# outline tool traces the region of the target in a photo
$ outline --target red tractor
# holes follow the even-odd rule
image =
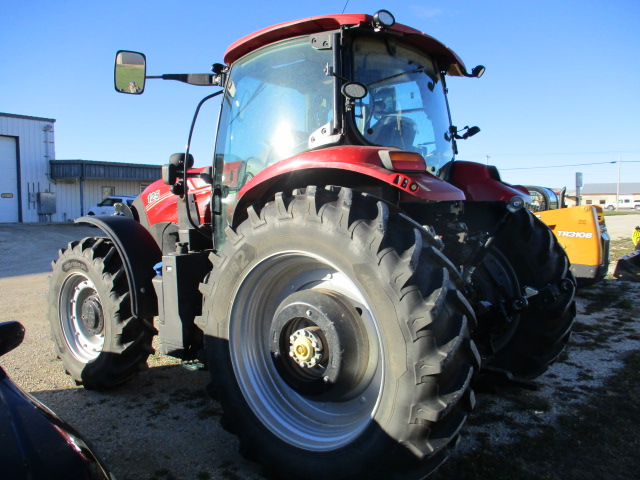
[[[500,377],[528,381],[542,374],[566,347],[575,315],[574,282],[566,255],[549,229],[527,210],[528,191],[502,182],[495,167],[454,160],[457,141],[479,132],[477,127],[458,129],[450,123],[445,76],[480,77],[485,67],[468,70],[455,53],[434,38],[399,23],[385,10],[374,15],[348,14],[308,18],[260,30],[232,44],[212,74],[171,74],[148,77],[143,54],[121,50],[116,56],[116,90],[132,95],[144,92],[146,78],[162,78],[221,88],[202,101],[221,95],[222,102],[212,166],[195,170],[190,152],[173,155],[162,176],[117,216],[80,218],[102,230],[102,236],[72,242],[55,263],[50,283],[50,320],[57,351],[70,375],[88,389],[105,390],[130,380],[147,361],[154,335],[159,334],[162,352],[188,361],[201,360],[211,372],[212,386],[224,410],[223,425],[238,435],[243,450],[280,478],[334,479],[360,478],[423,478],[444,461],[474,403],[473,382]]]

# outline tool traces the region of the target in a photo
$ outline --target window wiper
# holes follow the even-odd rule
[[[369,87],[376,84],[384,82],[391,79],[410,74],[424,72],[426,71],[425,67],[420,67],[413,70],[403,72],[391,75],[375,81],[368,84],[367,87]]]
[[[267,85],[266,83],[262,83],[253,93],[244,105],[240,107],[232,119],[227,123],[232,124],[256,98],[266,87]]]

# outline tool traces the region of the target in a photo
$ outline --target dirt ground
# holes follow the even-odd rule
[[[106,462],[119,480],[133,479],[262,479],[259,466],[244,460],[237,452],[237,442],[234,436],[222,430],[219,424],[221,411],[218,403],[208,398],[204,389],[208,382],[208,372],[188,372],[173,359],[156,355],[150,358],[149,367],[138,379],[107,394],[92,392],[79,387],[64,373],[61,362],[54,356],[46,313],[46,300],[50,264],[57,256],[57,250],[72,240],[95,235],[97,230],[90,227],[70,224],[0,224],[0,320],[17,320],[25,326],[27,332],[25,341],[20,347],[0,359],[0,363],[16,383],[42,401],[82,432]],[[571,349],[566,362],[554,365],[548,374],[541,379],[542,389],[557,404],[566,401],[556,390],[575,373],[570,369],[590,369],[592,379],[601,380],[609,374],[623,348],[610,348],[610,365],[602,367],[603,352],[581,347],[579,342],[575,351],[586,356],[572,356]],[[633,227],[640,224],[640,214],[606,217],[610,238],[629,238]],[[578,297],[579,321],[586,325],[600,320],[587,313],[587,300]],[[630,283],[625,289],[636,306],[640,300],[640,289]],[[469,448],[473,448],[478,427],[468,427]],[[497,435],[497,445],[500,440],[500,426],[489,424],[485,428]],[[630,329],[640,330],[640,323],[634,310]],[[624,348],[640,349],[640,340]],[[567,408],[578,399],[573,397],[567,400]],[[523,429],[528,429],[527,420],[522,420]],[[600,348],[607,349],[612,345],[605,343]]]

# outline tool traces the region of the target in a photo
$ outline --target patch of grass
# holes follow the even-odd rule
[[[629,238],[623,238],[610,241],[609,249],[610,253],[610,261],[612,265],[622,257],[634,251],[634,246],[629,234]]]
[[[582,289],[578,292],[578,296],[588,301],[585,307],[585,314],[589,315],[606,310],[608,308],[613,308],[627,312],[633,311],[636,303],[629,295],[631,293],[629,284],[615,280],[606,279],[601,282],[593,286]],[[612,257],[612,262],[617,261]]]
[[[171,408],[171,406],[168,402],[161,400],[157,400],[151,406],[148,412],[148,416],[151,417],[155,417],[159,415],[163,412]]]
[[[612,306],[617,309],[630,311],[634,310],[636,306],[634,302],[629,298],[628,297],[624,297]]]
[[[604,213],[605,217],[608,216],[618,216],[633,215],[637,213],[638,212],[632,211],[614,211],[604,210]]]
[[[640,469],[640,456],[636,454],[640,439],[640,401],[640,351],[634,351],[626,357],[624,367],[611,376],[603,386],[592,392],[591,398],[571,415],[560,416],[557,425],[544,427],[535,435],[527,436],[527,427],[523,427],[522,437],[519,441],[497,447],[483,448],[463,457],[445,464],[432,478],[439,480],[451,479],[464,480],[528,480],[537,479],[560,480],[599,480],[603,479],[636,480]]]

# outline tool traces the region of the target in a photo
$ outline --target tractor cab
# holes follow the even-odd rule
[[[411,28],[396,24],[390,12],[382,11],[374,15],[341,15],[309,18],[268,28],[244,38],[230,46],[223,59],[227,65],[226,84],[215,152],[216,165],[223,185],[231,177],[223,173],[230,163],[236,170],[238,161],[244,162],[244,179],[249,180],[271,165],[302,153],[332,146],[356,145],[392,148],[420,155],[411,157],[415,168],[441,177],[454,157],[456,128],[451,128],[444,74],[479,76],[483,71],[482,66],[469,75],[458,57],[438,41]]]

